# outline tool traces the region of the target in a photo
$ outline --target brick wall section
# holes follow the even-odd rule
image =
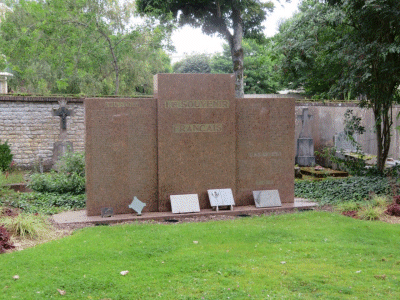
[[[39,155],[43,156],[44,160],[50,162],[53,154],[53,144],[59,140],[60,126],[60,118],[52,115],[53,109],[59,108],[58,100],[67,100],[67,108],[74,110],[74,116],[67,118],[67,126],[68,140],[73,142],[74,150],[83,151],[85,146],[84,121],[85,117],[83,99],[74,98],[8,96],[0,96],[0,138],[1,142],[8,140],[14,155],[14,160],[19,166],[27,168],[37,164]],[[303,108],[308,107],[311,114],[315,116],[313,120],[313,136],[315,149],[319,150],[325,146],[331,146],[333,142],[333,135],[343,130],[343,114],[349,108],[363,118],[363,125],[367,128],[367,132],[360,138],[364,151],[375,155],[376,149],[376,141],[373,129],[373,116],[371,110],[361,109],[354,103],[296,102],[296,115],[300,115]],[[400,159],[400,140],[399,131],[394,131],[392,138],[390,156],[396,159]],[[400,112],[400,105],[396,105],[393,112],[394,120],[394,127],[400,126],[400,121],[395,118]],[[301,121],[296,119],[295,141],[297,139],[301,129]]]
[[[83,151],[85,146],[84,108],[82,99],[62,98],[30,97],[8,97],[4,96],[0,98],[0,138],[1,142],[8,141],[14,156],[14,160],[17,165],[23,168],[29,168],[38,163],[39,156],[41,156],[46,164],[50,164],[52,159],[54,143],[59,140],[60,130],[60,118],[52,115],[53,110],[60,107],[58,100],[67,100],[67,108],[74,111],[74,116],[67,117],[67,140],[73,143],[74,150],[79,151]]]

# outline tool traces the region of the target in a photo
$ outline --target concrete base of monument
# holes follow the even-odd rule
[[[294,203],[282,203],[282,206],[278,207],[258,208],[254,206],[236,206],[231,210],[221,210],[203,209],[197,213],[190,213],[174,214],[171,212],[146,212],[139,216],[135,213],[129,214],[121,214],[110,217],[103,218],[100,216],[87,216],[86,210],[64,212],[52,216],[55,223],[62,225],[95,224],[107,224],[138,221],[172,221],[177,222],[184,219],[191,218],[205,218],[210,217],[211,220],[214,216],[237,216],[239,217],[255,215],[260,215],[265,213],[282,212],[288,212],[298,210],[306,210],[313,209],[317,204],[302,198],[295,198]]]

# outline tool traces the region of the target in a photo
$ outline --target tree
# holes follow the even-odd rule
[[[173,70],[174,68],[174,73],[210,73],[211,71],[210,63],[210,59],[209,55],[205,54],[191,54],[193,55],[188,55],[183,59],[175,64],[174,63]]]
[[[360,106],[373,109],[377,142],[377,169],[383,171],[389,151],[391,140],[391,131],[393,123],[392,107],[395,102],[399,101],[400,69],[400,2],[396,0],[330,0],[326,1],[308,0],[303,2],[301,13],[282,27],[283,35],[281,40],[284,57],[283,72],[298,80],[297,84],[305,83],[314,86],[314,92],[321,88],[319,92],[343,99],[347,95],[360,97]],[[312,65],[309,72],[303,72]],[[308,82],[306,76],[313,77]],[[286,40],[287,46],[282,42]]]
[[[274,49],[274,43],[272,39],[267,39],[262,42],[252,39],[243,39],[244,61],[244,65],[246,66],[244,70],[244,92],[247,94],[257,94],[276,93],[280,87],[278,67],[280,56]],[[215,54],[211,60],[212,73],[232,73],[232,64],[230,61],[230,56],[229,45],[223,45],[224,50],[222,54]]]
[[[2,51],[6,56],[16,75],[14,79],[29,90],[40,92],[49,91],[53,93],[77,93],[82,92],[92,94],[129,93],[141,86],[149,86],[153,74],[147,74],[151,71],[165,70],[165,64],[170,64],[162,50],[164,41],[169,39],[170,30],[149,21],[143,25],[133,28],[128,24],[133,12],[134,6],[118,0],[49,0],[47,1],[14,1],[10,12],[6,13],[6,18],[1,24],[1,33],[0,44]],[[132,71],[131,67],[138,68],[140,65],[140,70]]]
[[[243,82],[243,57],[242,38],[245,37],[261,38],[263,28],[262,23],[265,19],[268,12],[272,11],[273,7],[272,1],[267,1],[264,3],[259,0],[193,0],[189,1],[179,0],[138,0],[137,5],[138,11],[145,14],[158,16],[165,20],[172,16],[182,26],[187,24],[194,27],[201,27],[203,32],[209,35],[218,34],[227,40],[230,50],[234,73],[236,78],[235,87],[237,97],[244,97]]]

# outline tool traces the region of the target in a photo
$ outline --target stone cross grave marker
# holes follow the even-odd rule
[[[61,126],[60,126],[62,130],[66,130],[67,128],[67,117],[73,115],[73,111],[68,109],[64,106],[62,106],[58,109],[53,111],[53,115],[55,116],[59,116],[60,118]]]
[[[53,110],[53,116],[57,116],[60,117],[60,131],[59,140],[54,143],[53,152],[52,162],[54,166],[61,156],[62,156],[68,151],[73,151],[73,145],[71,141],[67,141],[67,117],[72,116],[74,114],[73,110],[69,110],[66,106],[66,101],[60,101],[60,108]]]
[[[297,120],[298,119],[302,121],[302,127],[297,143],[296,163],[300,166],[311,166],[315,164],[314,145],[311,133],[311,125],[310,121],[312,120],[312,115],[309,115],[308,108],[304,108],[302,114],[297,116]]]

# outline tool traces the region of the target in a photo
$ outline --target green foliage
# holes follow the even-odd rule
[[[12,161],[13,155],[11,152],[11,149],[6,140],[3,144],[0,140],[0,171],[4,171],[9,169]]]
[[[205,54],[191,54],[193,55],[188,55],[183,59],[175,64],[174,63],[173,70],[174,68],[174,73],[210,73],[211,71],[210,63],[210,59],[209,55]]]
[[[35,191],[43,193],[69,194],[76,195],[84,194],[86,181],[85,176],[85,157],[84,153],[68,151],[60,158],[60,160],[57,165],[58,169],[58,173],[53,170],[49,173],[36,173],[31,175],[28,187]]]
[[[300,7],[300,12],[281,26],[278,39],[284,58],[282,68],[286,83],[291,82],[294,87],[303,85],[306,91],[312,95],[316,94],[320,97],[330,96],[341,99],[359,98],[361,107],[371,108],[374,114],[377,143],[377,167],[379,171],[383,172],[391,141],[391,132],[393,123],[392,110],[393,104],[399,101],[400,69],[400,2],[391,0],[368,0],[346,1],[334,0],[330,1],[306,0]]]
[[[253,38],[260,41],[264,39],[263,32],[264,27],[262,24],[268,13],[273,10],[274,5],[272,1],[249,0],[241,1],[222,0],[217,2],[212,0],[193,1],[177,0],[136,0],[138,13],[154,16],[164,21],[166,20],[171,21],[171,17],[181,26],[186,25],[201,28],[203,33],[210,35],[218,34],[228,42],[232,61],[232,68],[236,78],[235,91],[236,89],[236,97],[241,98],[244,96],[243,83],[243,59],[242,38]]]
[[[82,177],[86,176],[85,175],[85,154],[84,152],[80,152],[66,151],[66,152],[60,159],[57,163],[57,168],[60,173],[71,174],[75,173],[76,174]]]
[[[67,174],[65,173],[58,173],[54,171],[48,173],[37,173],[32,175],[29,182],[28,187],[35,191],[45,193],[51,193],[64,194],[69,193],[75,195],[83,194],[85,191],[85,177],[81,176],[76,173]]]
[[[380,207],[378,207],[370,205],[366,205],[359,210],[357,214],[361,219],[366,220],[379,220],[380,216],[383,214],[384,210]]]
[[[46,235],[49,231],[49,224],[47,220],[42,216],[38,215],[28,214],[21,213],[16,216],[8,217],[1,217],[0,222],[12,235],[22,237],[32,238],[32,239],[41,237]]]
[[[84,209],[86,204],[86,195],[84,194],[77,195],[69,194],[43,193],[35,192],[30,193],[16,193],[11,197],[4,199],[0,200],[0,204],[20,209],[27,213],[55,214],[64,211],[69,210]]]
[[[245,218],[231,220],[168,225],[162,224],[130,224],[114,226],[85,228],[77,231],[71,236],[26,250],[1,256],[0,282],[9,288],[2,288],[2,299],[46,299],[66,297],[72,299],[189,299],[300,299],[399,299],[398,273],[400,250],[397,238],[400,234],[400,227],[382,222],[365,222],[325,212],[307,212],[301,213]],[[386,274],[386,280],[378,280],[374,276]],[[66,296],[59,296],[57,289],[66,290]],[[124,269],[130,272],[124,276],[119,275]],[[20,280],[12,279],[18,273]]]
[[[384,177],[351,177],[343,179],[328,179],[321,181],[309,182],[311,181],[295,181],[295,193],[296,197],[303,197],[308,199],[312,199],[319,202],[321,205],[332,204],[336,204],[349,201],[361,201],[369,198],[370,193],[374,193],[378,195],[388,195],[392,191],[388,180]]]
[[[242,44],[244,52],[244,90],[245,94],[259,94],[276,93],[280,87],[279,79],[277,70],[280,57],[274,49],[274,42],[270,39],[262,42],[252,39],[244,39]],[[211,59],[211,63],[212,73],[232,73],[233,71],[230,49],[228,45],[224,43],[223,47],[224,49],[222,54],[215,54]]]
[[[120,0],[107,1],[103,0],[90,1],[72,0],[51,0],[47,1],[15,1],[11,10],[7,11],[0,27],[0,49],[6,56],[10,68],[15,76],[9,80],[9,85],[15,92],[50,94],[68,94],[103,95],[118,94],[131,95],[137,93],[152,93],[152,76],[159,72],[167,72],[170,67],[170,61],[163,49],[169,49],[171,28],[157,25],[155,21],[147,20],[144,24],[133,27],[130,22],[134,8],[134,3]]]

